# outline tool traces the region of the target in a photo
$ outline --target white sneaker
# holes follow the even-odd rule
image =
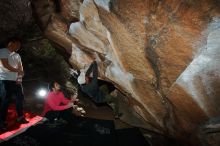
[[[84,110],[82,110],[81,113],[84,114],[87,112]]]
[[[79,107],[78,106],[77,111],[82,111],[84,109],[81,107]]]

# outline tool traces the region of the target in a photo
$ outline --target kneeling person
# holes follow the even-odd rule
[[[54,122],[55,119],[57,119],[61,118],[68,122],[69,124],[77,122],[76,121],[76,116],[72,113],[73,107],[73,103],[76,98],[73,98],[70,100],[64,97],[63,91],[62,93],[60,90],[60,85],[58,82],[54,81],[52,81],[49,85],[50,92],[48,94],[46,98],[44,107],[43,116],[47,118],[50,122]]]

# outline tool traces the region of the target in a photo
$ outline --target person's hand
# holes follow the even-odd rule
[[[21,84],[22,82],[22,78],[23,76],[19,74],[18,73],[18,77],[16,81],[16,84]]]
[[[74,106],[75,105],[71,102],[70,102],[66,105],[70,108]]]
[[[102,61],[99,56],[98,53],[95,53],[96,56],[94,61],[99,64],[102,62]]]
[[[78,97],[78,93],[76,91],[76,94],[75,92],[73,96],[71,97],[76,98]]]
[[[19,76],[22,76],[23,78],[24,74],[23,70],[18,69],[18,71],[17,71]]]
[[[76,109],[77,109],[78,105],[75,105],[74,103],[73,108]]]
[[[92,62],[96,60],[97,56],[96,54],[92,54],[91,58],[92,60]]]
[[[20,80],[18,80],[17,79],[16,84],[21,84],[23,82]]]
[[[76,93],[71,97],[71,101],[74,102],[78,102],[80,100],[77,98],[78,94]]]

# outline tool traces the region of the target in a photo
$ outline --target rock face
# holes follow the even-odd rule
[[[197,129],[200,124],[207,120],[220,114],[219,100],[220,94],[220,47],[219,43],[220,39],[220,0],[186,0],[184,1],[156,0],[51,0],[47,1],[35,0],[33,3],[39,22],[47,37],[61,46],[72,56],[68,59],[74,68],[80,69],[88,65],[91,61],[91,55],[96,54],[98,59],[100,72],[99,78],[111,82],[124,94],[128,107],[144,121],[140,126],[159,132],[163,134],[168,134],[175,137],[182,137],[189,138],[192,133]],[[131,123],[129,116],[124,116],[122,120]],[[133,119],[132,124],[139,125]]]

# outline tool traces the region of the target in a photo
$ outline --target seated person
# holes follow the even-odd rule
[[[78,82],[80,85],[81,90],[89,96],[90,96],[95,103],[107,103],[112,107],[114,114],[115,118],[118,118],[123,114],[119,113],[119,105],[118,98],[111,95],[110,96],[108,88],[106,85],[102,85],[100,88],[98,85],[98,71],[97,62],[95,61],[93,61],[86,72],[87,73],[81,72],[79,77],[78,78]],[[92,72],[93,77],[90,80],[89,76]]]
[[[55,81],[52,81],[49,85],[50,92],[48,94],[46,98],[44,107],[43,116],[47,118],[49,121],[50,122],[54,122],[55,119],[57,119],[61,118],[68,122],[69,124],[77,122],[76,116],[73,114],[72,113],[74,102],[78,100],[76,99],[77,95],[73,95],[75,96],[70,99],[72,100],[65,98],[63,92],[60,91],[60,87],[61,88],[59,83]]]

